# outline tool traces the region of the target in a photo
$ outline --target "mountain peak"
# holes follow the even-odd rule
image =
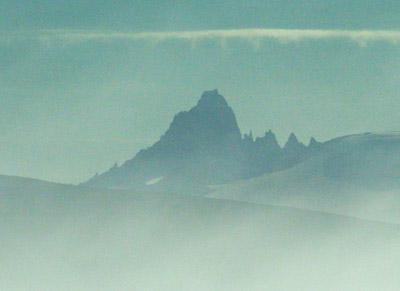
[[[291,133],[288,139],[288,143],[293,144],[299,143],[299,142],[295,134],[293,133]]]
[[[309,146],[309,148],[313,148],[317,147],[321,145],[322,144],[317,141],[316,140],[314,137],[311,137],[309,144],[308,148]]]
[[[254,140],[253,135],[251,129],[249,134],[245,133],[247,134],[244,134],[244,140],[249,141],[252,143]]]
[[[166,190],[177,189],[186,185],[205,185],[223,183],[241,178],[248,178],[278,169],[288,167],[298,160],[280,162],[284,158],[298,157],[308,149],[299,141],[295,135],[291,134],[284,150],[279,145],[274,134],[270,130],[262,137],[258,137],[254,140],[252,132],[243,137],[238,126],[234,112],[222,95],[216,89],[211,91],[205,91],[196,105],[187,111],[183,111],[175,115],[167,130],[151,147],[139,151],[137,155],[120,166],[116,164],[108,171],[89,180],[86,185],[105,187],[123,187],[128,188],[135,187],[140,189],[158,177],[164,177],[157,187]]]
[[[162,139],[169,138],[182,140],[193,139],[193,146],[198,145],[201,140],[206,143],[212,143],[218,140],[222,141],[224,139],[228,138],[229,140],[233,139],[237,141],[241,140],[241,134],[233,111],[223,96],[218,93],[216,89],[212,91],[205,91],[196,105],[188,111],[183,111],[176,115],[169,128]]]
[[[295,134],[293,133],[291,133],[288,139],[288,140],[284,146],[284,149],[288,152],[295,154],[301,153],[305,151],[306,147],[300,142],[298,140]]]
[[[271,129],[269,131],[265,132],[264,138],[268,140],[272,140],[276,141],[276,137],[274,133],[273,133]]]
[[[215,90],[209,91],[205,91],[198,102],[198,107],[203,108],[207,108],[228,107],[228,103],[222,95],[221,96],[216,88]]]

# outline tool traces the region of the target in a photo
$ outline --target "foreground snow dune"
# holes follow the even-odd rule
[[[387,223],[368,221],[342,216],[285,207],[263,206],[231,201],[178,195],[138,193],[61,185],[23,178],[0,176],[0,290],[397,290],[400,286],[398,276],[400,269],[400,226]]]

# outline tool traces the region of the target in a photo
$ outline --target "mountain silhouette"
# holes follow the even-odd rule
[[[249,178],[293,165],[309,149],[299,142],[293,133],[282,150],[271,130],[267,132],[264,137],[258,137],[254,140],[252,134],[245,134],[243,138],[233,111],[223,96],[219,94],[218,90],[204,92],[196,105],[188,111],[183,111],[177,114],[164,134],[154,145],[141,151],[132,159],[127,161],[119,168],[116,164],[108,171],[100,175],[96,175],[91,179],[83,184],[89,186],[117,188],[147,188],[151,186],[152,190],[175,191],[184,187],[196,185],[201,186],[212,184],[228,183],[238,179]],[[286,160],[290,158],[290,163]]]

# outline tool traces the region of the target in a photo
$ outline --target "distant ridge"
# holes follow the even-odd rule
[[[82,184],[89,186],[116,188],[134,188],[138,189],[151,187],[152,190],[169,191],[181,190],[187,188],[200,187],[212,184],[228,183],[239,179],[255,177],[265,173],[293,166],[304,158],[311,148],[315,149],[318,143],[314,138],[308,147],[299,142],[292,132],[283,150],[279,145],[274,134],[270,130],[262,137],[253,138],[252,133],[242,136],[233,111],[223,96],[216,89],[211,91],[205,91],[195,106],[188,111],[183,111],[175,115],[168,129],[154,145],[139,152],[136,156],[119,167],[115,164],[110,170],[100,175],[96,175],[88,181]]]
[[[395,132],[369,133],[349,135],[335,138],[322,144],[317,143],[311,140],[307,155],[303,155],[303,161],[294,166],[281,171],[263,175],[253,179],[240,181],[226,185],[219,185],[211,187],[215,190],[209,196],[221,199],[232,199],[254,203],[280,205],[353,216],[368,219],[400,223],[400,134]]]

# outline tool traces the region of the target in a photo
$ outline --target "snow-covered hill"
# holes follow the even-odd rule
[[[364,218],[400,222],[400,133],[370,133],[340,137],[324,143],[319,150],[319,154],[314,154],[311,158],[289,169],[255,178],[227,185],[212,187],[216,190],[209,196],[214,197],[269,204],[290,206],[342,214]]]

